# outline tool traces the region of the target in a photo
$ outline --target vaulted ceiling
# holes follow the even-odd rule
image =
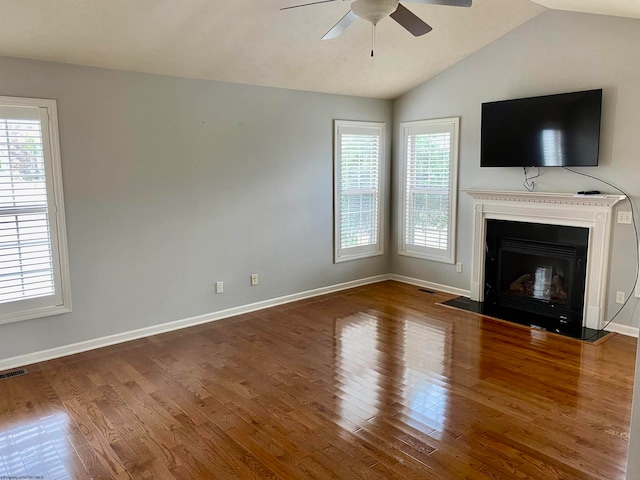
[[[409,3],[404,5],[434,28],[433,32],[415,38],[391,19],[384,19],[377,27],[375,56],[371,59],[371,25],[360,18],[336,39],[327,40],[320,39],[349,9],[350,1],[336,1],[282,11],[281,8],[307,2],[291,0],[0,0],[0,55],[202,79],[379,98],[395,98],[549,8],[555,8],[640,17],[640,2],[633,0],[527,0],[474,0],[471,9]]]

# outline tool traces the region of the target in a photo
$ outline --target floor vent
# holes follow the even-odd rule
[[[424,292],[430,294],[435,294],[435,291],[430,290],[422,288],[417,289],[422,292]]]
[[[17,369],[19,370],[15,370],[0,374],[0,380],[2,380],[18,376],[26,375],[28,373],[26,369]]]

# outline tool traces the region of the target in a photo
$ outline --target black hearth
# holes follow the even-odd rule
[[[589,232],[587,228],[488,219],[486,233],[485,284],[484,314],[579,338],[582,334],[588,238]]]

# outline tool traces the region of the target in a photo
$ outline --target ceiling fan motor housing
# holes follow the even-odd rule
[[[370,22],[375,25],[382,19],[388,16],[398,8],[399,0],[356,0],[351,4],[351,9],[355,15]]]

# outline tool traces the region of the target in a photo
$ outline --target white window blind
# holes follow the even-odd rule
[[[403,123],[403,181],[401,254],[454,263],[455,218],[455,203],[457,195],[457,165],[458,118],[429,121]]]
[[[335,262],[382,254],[381,231],[381,205],[382,163],[384,148],[384,124],[365,122],[352,122],[336,121],[335,130],[336,141],[335,154],[335,217],[336,223]]]
[[[57,149],[57,142],[52,142],[50,115],[55,113],[55,101],[0,97],[0,323],[19,320],[68,311],[69,303],[64,301],[63,283],[68,277],[68,271],[63,272],[61,266],[66,264],[66,252],[61,256],[61,248],[67,243],[59,239],[61,222],[64,218],[56,199],[62,195],[54,188],[54,177],[59,176],[59,165],[53,166],[54,156],[52,152]]]

